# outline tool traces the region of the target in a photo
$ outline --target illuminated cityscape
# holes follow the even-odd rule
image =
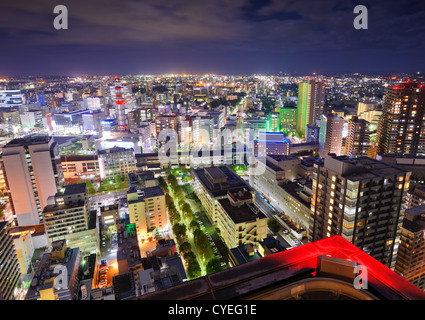
[[[289,64],[267,64],[267,56],[256,56],[270,40],[270,53],[275,51],[273,31],[263,37],[259,34],[277,21],[286,27],[289,20],[304,33],[306,28],[298,21],[312,17],[312,7],[304,11],[290,1],[261,4],[251,0],[239,8],[240,29],[227,20],[205,21],[205,28],[192,16],[209,17],[203,4],[174,6],[167,1],[160,5],[142,4],[133,6],[170,15],[167,33],[153,20],[148,35],[135,35],[141,30],[131,25],[134,15],[117,13],[117,21],[102,25],[103,17],[97,17],[99,39],[90,32],[74,31],[79,20],[89,24],[78,6],[68,6],[69,30],[56,29],[49,43],[43,30],[34,30],[33,39],[51,48],[74,48],[83,63],[66,62],[71,52],[66,52],[61,64],[53,51],[49,62],[39,56],[45,51],[38,47],[31,63],[24,62],[30,55],[17,59],[8,52],[0,54],[0,277],[0,300],[134,300],[138,302],[159,300],[425,300],[425,205],[425,85],[423,55],[418,60],[416,54],[400,69],[396,59],[372,59],[361,68],[352,55],[330,58],[311,37],[305,38],[318,48],[309,59],[288,56]],[[187,59],[187,50],[172,43],[176,40],[184,46],[191,41],[213,50],[209,43],[217,45],[217,56]],[[347,36],[370,30],[357,30],[352,8],[346,10],[330,0],[332,11],[351,18]],[[153,51],[133,59],[130,47],[138,40],[145,49],[150,42]],[[236,38],[245,32],[260,39],[248,49]],[[221,50],[232,47],[237,57],[231,69]],[[107,16],[118,7],[108,2],[98,13]],[[176,52],[160,53],[158,36]],[[1,41],[17,48],[9,35],[0,33]],[[299,50],[306,49],[291,36],[287,37]],[[364,42],[370,44],[378,32],[374,30]],[[90,45],[104,45],[104,54]],[[406,36],[406,43],[414,42],[416,35]],[[417,22],[412,20],[411,28],[423,28]],[[242,18],[252,20],[252,31]],[[177,305],[168,312],[180,313]],[[126,0],[123,9],[133,8]],[[194,56],[203,51],[195,46]],[[112,49],[123,41],[121,50]],[[221,39],[227,29],[229,39]],[[64,39],[54,38],[64,31]],[[174,21],[180,14],[181,24]]]

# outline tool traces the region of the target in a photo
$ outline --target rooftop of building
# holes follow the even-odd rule
[[[45,235],[45,227],[44,223],[40,223],[42,224],[31,225],[21,226],[15,226],[10,228],[10,232],[13,233],[29,232],[33,236]],[[1,226],[0,229],[1,231]]]
[[[71,184],[67,185],[64,187],[64,191],[61,193],[57,193],[57,196],[66,196],[75,195],[87,192],[87,187],[86,183],[78,183],[76,184]]]
[[[117,275],[112,278],[113,286],[116,301],[117,300],[124,300],[134,298],[136,295],[136,286],[133,272],[126,272],[128,273]]]
[[[248,262],[253,261],[262,257],[257,250],[254,249],[252,244],[245,244],[234,248],[229,249],[233,257],[232,258],[236,259],[236,260],[239,266],[240,265]]]
[[[297,182],[288,181],[283,184],[279,186],[284,190],[299,202],[305,206],[306,207],[310,208],[310,202],[305,201],[298,193],[303,192],[304,186],[299,184],[298,182]],[[307,186],[311,186],[312,184],[311,183]]]
[[[198,177],[201,182],[208,191],[213,198],[218,197],[225,196],[230,188],[231,189],[241,187],[246,187],[249,191],[253,191],[252,187],[251,187],[232,170],[227,166],[220,166],[215,168],[220,170],[224,174],[226,178],[226,183],[214,184],[209,180],[205,173],[205,169],[209,168],[192,169],[193,174]],[[216,171],[212,172],[215,174]]]
[[[126,148],[115,146],[114,147],[106,149],[100,150],[98,150],[98,155],[110,154],[111,153],[129,152],[133,152],[135,150],[131,148]]]
[[[53,138],[49,136],[41,135],[29,135],[22,138],[17,138],[13,139],[6,144],[3,148],[15,147],[20,146],[27,147],[31,145],[44,144],[46,144],[50,142]]]
[[[422,206],[418,206],[407,209],[405,211],[403,222],[402,226],[403,228],[415,233],[418,232],[425,230],[425,205],[420,205]]]
[[[335,156],[333,157],[326,157],[323,166],[335,172],[343,177],[352,181],[358,181],[390,176],[407,173],[410,171],[367,157],[351,158],[347,156]]]
[[[98,155],[61,155],[61,161],[62,163],[66,162],[70,162],[87,161],[97,161],[98,159]]]
[[[254,299],[258,300],[329,299],[339,299],[364,300],[368,299],[393,300],[425,300],[425,292],[420,289],[376,260],[372,257],[340,236],[333,236],[261,258],[180,284],[176,286],[144,295],[136,298],[140,300],[207,300]],[[368,272],[368,289],[357,290],[353,285],[356,274],[354,271],[355,265],[361,265],[366,267]]]
[[[251,222],[257,219],[268,219],[259,208],[252,203],[245,203],[239,207],[233,206],[228,198],[217,200],[235,224]]]
[[[79,267],[79,260],[80,252],[78,248],[66,248],[63,259],[53,258],[51,252],[44,253],[38,265],[31,283],[26,296],[26,300],[35,299],[39,296],[39,290],[51,288],[53,284],[52,279],[56,276],[54,273],[54,267],[59,264],[67,267],[68,275],[68,283],[72,283],[71,278],[73,274],[74,268]],[[65,244],[62,242],[58,242],[56,245],[55,242],[51,245],[55,245],[57,248],[52,250],[52,252],[56,250],[61,250]],[[54,292],[56,293],[59,291],[69,291],[69,289],[63,289],[57,290],[55,287]]]
[[[127,230],[121,229],[123,230],[118,230],[117,234],[118,238],[118,245],[117,256],[118,266],[120,274],[127,272],[128,268],[130,268],[137,265],[142,264],[142,258],[140,254],[140,250],[137,239],[137,233],[128,233]]]
[[[127,193],[136,193],[137,191],[138,196],[138,200],[131,200],[128,202],[129,204],[138,202],[148,198],[163,196],[165,195],[164,191],[163,190],[160,186],[152,186],[154,187],[150,187],[139,189],[141,188],[135,187],[130,187]]]

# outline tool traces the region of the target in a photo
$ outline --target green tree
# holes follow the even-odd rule
[[[195,230],[199,230],[200,228],[200,226],[198,222],[194,219],[190,222],[189,227],[192,232],[195,232]]]
[[[106,190],[106,189],[104,185],[100,185],[98,189],[98,192],[105,192]]]
[[[270,218],[267,224],[269,229],[274,233],[276,233],[280,231],[282,227],[281,226],[277,220],[273,218]]]
[[[187,239],[186,230],[186,226],[183,224],[177,223],[173,225],[172,229],[175,236],[177,240],[180,244],[186,241]]]
[[[190,243],[186,241],[182,243],[179,247],[180,252],[183,253],[183,254],[192,250],[192,247]]]
[[[206,266],[206,270],[207,274],[209,274],[223,270],[218,259],[214,258],[208,262]]]
[[[210,243],[208,238],[202,230],[198,229],[199,230],[195,230],[193,234],[194,238],[194,243],[199,253],[203,256],[205,260],[210,260],[212,256],[212,252]]]
[[[87,191],[89,195],[94,195],[96,192],[95,188],[92,186],[91,186],[87,188]]]

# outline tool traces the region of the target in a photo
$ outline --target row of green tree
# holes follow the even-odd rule
[[[174,175],[170,174],[168,177],[168,186],[162,177],[159,179],[159,183],[165,190],[170,191],[168,187],[169,185],[174,197],[174,199],[166,192],[166,201],[168,209],[170,223],[172,224],[172,229],[175,236],[180,251],[188,264],[188,276],[191,278],[195,278],[201,276],[201,270],[199,265],[193,252],[192,246],[188,240],[188,236],[187,232],[191,232],[193,236],[193,242],[197,251],[201,256],[204,261],[208,262],[206,266],[207,273],[210,273],[221,270],[220,262],[214,257],[208,237],[205,234],[200,228],[200,226],[193,213],[191,206],[187,203],[182,189]],[[178,210],[175,204],[177,202]],[[192,254],[195,259],[192,259]]]

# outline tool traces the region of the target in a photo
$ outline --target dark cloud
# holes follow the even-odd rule
[[[313,72],[319,70],[323,72],[388,71],[415,71],[423,69],[425,18],[424,1],[411,1],[367,0],[362,2],[345,0],[236,0],[232,1],[224,0],[93,0],[87,1],[65,0],[60,3],[67,6],[69,15],[69,30],[57,30],[53,29],[53,9],[58,3],[52,0],[0,2],[0,42],[3,48],[0,52],[0,72],[13,74],[86,72],[91,73],[137,73],[146,70],[162,72],[166,68],[196,72],[239,73],[288,71]],[[357,4],[367,5],[369,13],[369,30],[355,30],[353,26],[354,8]]]

